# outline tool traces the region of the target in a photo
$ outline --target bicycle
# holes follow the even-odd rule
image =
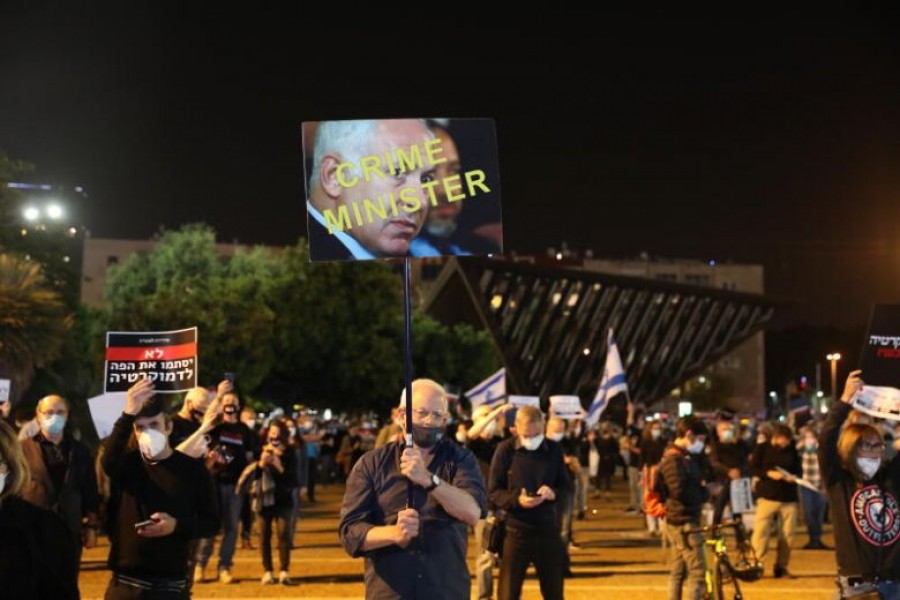
[[[734,520],[688,530],[686,533],[699,533],[705,536],[704,544],[710,548],[713,558],[712,566],[707,565],[706,574],[706,593],[704,597],[710,600],[725,600],[724,589],[726,584],[730,582],[734,589],[733,600],[744,600],[739,581],[752,582],[759,580],[763,574],[763,565],[757,558],[740,520]],[[733,565],[730,557],[725,532],[729,529],[734,529],[735,545],[737,560]]]

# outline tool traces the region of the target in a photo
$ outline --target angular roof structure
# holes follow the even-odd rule
[[[488,330],[506,369],[509,392],[544,396],[560,393],[578,394],[583,399],[592,397],[598,387],[605,363],[607,331],[613,329],[627,377],[631,399],[649,404],[665,396],[682,382],[696,375],[768,324],[778,303],[764,296],[703,287],[498,259],[475,258],[449,259],[427,295],[423,308],[434,317],[447,324],[467,322]]]

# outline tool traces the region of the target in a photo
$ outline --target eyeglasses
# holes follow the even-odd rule
[[[40,411],[42,415],[48,416],[53,415],[57,415],[65,417],[67,415],[67,411],[64,409],[57,409],[56,411],[52,410]]]
[[[881,442],[876,442],[872,443],[863,441],[861,441],[858,446],[860,450],[865,451],[883,451],[886,447],[885,443]]]
[[[426,420],[429,416],[436,420],[442,420],[447,417],[445,411],[431,411],[424,409],[418,409],[413,411],[414,416],[419,420]]]

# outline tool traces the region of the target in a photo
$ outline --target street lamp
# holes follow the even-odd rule
[[[832,402],[837,402],[837,395],[836,391],[837,387],[837,363],[841,358],[841,353],[828,353],[826,359],[830,361],[831,367],[831,380]]]

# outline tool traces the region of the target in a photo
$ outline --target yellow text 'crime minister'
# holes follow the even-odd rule
[[[363,175],[356,175],[356,165],[352,162],[341,162],[337,168],[336,178],[341,187],[348,189],[358,185],[362,179],[367,182],[375,178],[397,177],[401,174],[425,168],[425,163],[434,166],[446,162],[448,158],[439,156],[443,153],[440,139],[436,138],[424,143],[422,148],[416,144],[410,146],[408,153],[403,147],[388,151],[381,155],[375,154],[362,157],[359,161],[359,169]],[[396,218],[400,211],[411,214],[423,209],[418,187],[408,186],[399,190],[396,197],[392,191],[350,203],[356,225],[361,226],[366,222],[371,223],[388,218],[388,212]],[[441,180],[431,179],[426,181],[424,176],[420,188],[426,190],[431,207],[439,203],[434,189],[439,185],[443,186],[448,202],[456,202],[475,195],[479,192],[487,193],[491,191],[485,182],[486,176],[482,169],[475,169],[445,177]],[[329,234],[353,228],[350,212],[347,205],[337,207],[337,214],[326,208],[323,212]],[[468,193],[463,193],[463,182]]]

